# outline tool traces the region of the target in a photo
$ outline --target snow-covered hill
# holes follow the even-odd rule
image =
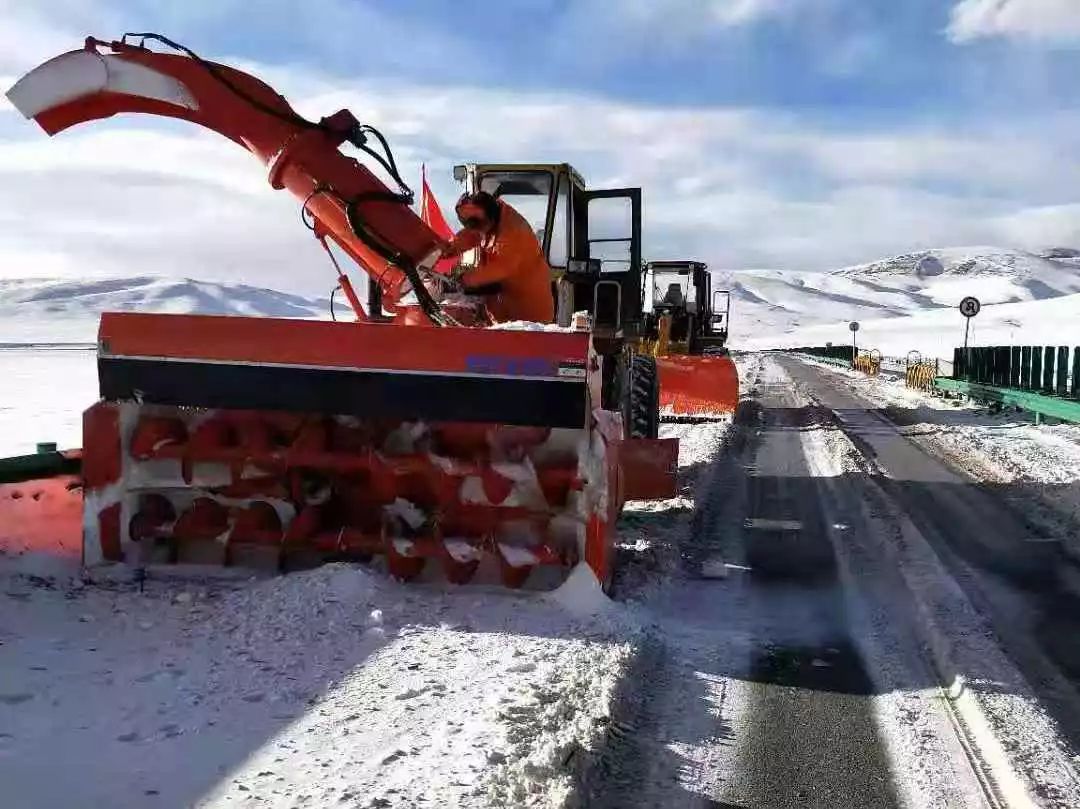
[[[98,316],[102,311],[129,311],[210,314],[228,314],[279,317],[320,318],[328,316],[329,304],[325,299],[312,299],[268,289],[239,284],[145,276],[141,277],[96,279],[82,281],[67,279],[0,279],[0,342],[47,341],[52,342],[91,341],[95,339]]]
[[[1062,247],[1042,254],[988,247],[963,247],[922,251],[824,273],[789,271],[739,271],[722,275],[716,282],[729,285],[733,292],[732,343],[735,347],[760,348],[850,340],[847,324],[852,320],[860,321],[860,342],[888,353],[904,353],[913,348],[947,357],[962,334],[963,321],[956,308],[963,296],[975,295],[985,307],[972,326],[977,342],[1018,341],[1035,342],[1080,341],[1080,268],[1072,250]]]
[[[973,343],[1010,342],[1080,344],[1080,251],[1058,247],[1040,254],[989,247],[961,247],[923,251],[827,272],[752,270],[718,273],[713,286],[732,290],[732,345],[737,348],[764,348],[850,341],[847,323],[858,319],[860,344],[891,354],[905,354],[913,348],[947,358],[962,337],[963,321],[956,308],[962,297],[973,294],[985,305],[973,325]],[[329,317],[329,302],[246,285],[147,276],[79,281],[56,279],[0,279],[0,342],[93,342],[99,314],[103,311],[134,311],[323,318]]]

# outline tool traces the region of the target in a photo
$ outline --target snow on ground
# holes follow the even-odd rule
[[[992,412],[990,408],[968,401],[943,398],[906,387],[903,379],[887,376],[869,377],[856,371],[814,362],[834,374],[857,394],[880,406],[895,421],[902,425],[906,435],[975,478],[997,484],[1008,484],[1017,496],[1025,498],[1034,523],[1047,522],[1049,527],[1069,539],[1066,548],[1080,561],[1080,540],[1075,529],[1080,523],[1080,425],[1064,424],[1035,426],[1033,415],[1022,411]]]
[[[83,411],[98,399],[96,355],[91,350],[32,350],[0,348],[0,457],[33,453],[37,442],[56,442],[61,449],[81,447],[81,421]]]
[[[612,691],[634,651],[634,624],[610,602],[597,600],[595,580],[580,572],[559,591],[540,597],[459,589],[449,592],[398,584],[362,567],[335,565],[278,579],[224,583],[147,580],[143,593],[132,583],[85,585],[72,578],[42,579],[9,574],[0,580],[0,778],[10,805],[22,807],[266,806],[560,806],[572,793],[579,757],[602,736]]]
[[[639,652],[642,616],[634,606],[608,601],[587,569],[578,568],[559,591],[544,595],[423,584],[401,585],[363,567],[337,566],[266,580],[148,578],[142,593],[137,584],[113,577],[86,585],[69,569],[0,558],[0,782],[21,809],[73,805],[114,809],[149,806],[563,806],[573,801],[577,776],[609,729],[612,696]],[[78,446],[78,418],[96,388],[93,351],[0,351],[0,373],[16,383],[17,398],[0,400],[0,455],[32,450],[37,439]],[[656,546],[665,531],[686,530],[693,503],[690,483],[679,498],[661,503],[629,503],[620,534],[631,545]],[[724,438],[728,423],[663,425],[664,435],[683,437],[681,462],[690,482]],[[678,515],[677,522],[637,519],[649,509]],[[647,578],[660,575],[646,564],[638,567]]]

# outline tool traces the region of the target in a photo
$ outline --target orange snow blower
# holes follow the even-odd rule
[[[641,348],[656,357],[660,383],[660,406],[676,416],[702,416],[730,414],[735,411],[740,396],[737,370],[726,348],[730,315],[730,292],[726,290],[713,291],[707,265],[693,261],[655,261],[645,265],[644,276],[648,313],[645,319],[647,330]]]
[[[7,94],[14,106],[52,135],[82,122],[135,111],[189,120],[229,137],[268,166],[271,186],[290,190],[302,203],[305,220],[325,248],[329,238],[369,275],[366,309],[341,269],[337,280],[356,317],[354,323],[215,316],[109,313],[102,315],[98,337],[99,400],[84,413],[80,515],[60,508],[38,514],[29,504],[60,485],[68,493],[73,479],[34,473],[0,483],[0,550],[55,530],[57,548],[79,535],[84,564],[201,562],[292,568],[334,559],[383,558],[391,574],[407,580],[438,566],[451,582],[466,582],[486,567],[509,586],[543,586],[583,561],[606,586],[612,580],[616,518],[624,501],[674,495],[678,441],[659,439],[655,360],[634,350],[635,310],[621,305],[640,290],[640,189],[589,191],[569,166],[462,166],[459,178],[499,194],[544,195],[543,245],[551,265],[560,323],[584,309],[586,329],[489,330],[475,300],[445,297],[431,270],[440,255],[440,240],[409,207],[412,199],[384,138],[345,109],[315,123],[298,116],[281,96],[250,75],[209,61],[157,34],[135,34],[110,43],[88,38],[83,49],[55,57],[24,76]],[[606,274],[589,238],[589,213],[597,199],[630,203],[625,244],[628,261]],[[348,142],[399,185],[393,192],[364,165],[339,149]],[[145,47],[153,41],[178,52],[167,54]]]

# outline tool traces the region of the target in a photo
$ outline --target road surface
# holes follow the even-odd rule
[[[654,622],[654,644],[641,663],[642,692],[624,695],[622,715],[596,776],[586,784],[590,807],[833,807],[1078,805],[1074,770],[1056,743],[1058,727],[1039,710],[1024,675],[1037,672],[1037,696],[1050,700],[1052,714],[1066,716],[1072,689],[1038,639],[1014,623],[1015,644],[998,644],[989,629],[1004,615],[980,612],[991,592],[1026,587],[1033,616],[1062,603],[1029,588],[1053,580],[1048,542],[1037,543],[1037,559],[1020,543],[1022,522],[991,496],[912,444],[868,405],[830,383],[828,372],[792,360],[758,356],[744,366],[744,396],[728,446],[711,465],[692,474],[695,508],[691,529],[677,540],[668,584],[644,599]],[[997,687],[994,716],[983,711],[982,694],[968,681],[989,673]],[[980,564],[979,573],[953,562],[952,553]],[[932,559],[937,550],[948,557],[943,565]],[[892,543],[906,556],[892,559]],[[992,573],[994,590],[982,586]],[[913,534],[903,512],[918,526]]]

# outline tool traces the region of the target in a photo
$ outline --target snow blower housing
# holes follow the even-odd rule
[[[630,201],[625,278],[639,279],[641,191],[587,192],[572,168],[549,172],[552,201],[566,188],[564,209],[546,200],[544,244],[550,258],[561,243],[566,253],[554,279],[567,311],[591,311],[592,331],[512,331],[477,328],[470,306],[443,305],[424,282],[439,254],[438,239],[409,207],[411,196],[381,135],[344,110],[314,123],[303,119],[272,89],[247,74],[206,61],[159,35],[141,34],[108,43],[89,38],[84,49],[59,56],[25,75],[7,94],[17,108],[52,134],[82,122],[131,111],[187,119],[232,138],[268,166],[271,185],[296,195],[317,239],[334,242],[370,276],[367,311],[340,270],[338,282],[357,316],[354,323],[215,316],[109,313],[102,316],[98,338],[100,400],[84,414],[82,525],[57,526],[57,531],[81,531],[84,562],[209,563],[286,567],[381,555],[394,576],[413,579],[432,561],[452,582],[466,582],[485,566],[496,568],[504,584],[516,587],[547,570],[557,582],[573,565],[585,561],[604,584],[611,582],[615,520],[625,500],[673,495],[678,441],[656,438],[656,378],[625,333],[623,285],[602,277],[589,235],[589,204],[605,195]],[[361,150],[400,186],[392,192],[366,166],[338,149],[346,142]],[[496,181],[502,194],[523,186],[512,177],[472,171],[478,183]],[[0,518],[44,480],[30,478],[0,508]],[[21,529],[10,521],[0,529],[0,547]],[[157,41],[181,53],[165,55],[144,46]]]

